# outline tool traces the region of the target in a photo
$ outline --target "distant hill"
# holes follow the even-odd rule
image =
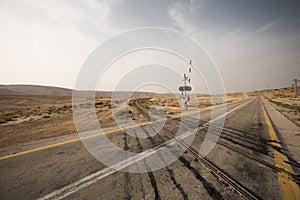
[[[74,90],[70,89],[55,87],[47,86],[31,85],[0,85],[0,95],[38,95],[57,96],[71,96],[73,91]]]
[[[23,93],[23,92],[12,89],[8,89],[0,86],[0,95],[25,95],[25,93]]]
[[[34,95],[45,96],[72,96],[73,90],[71,89],[56,87],[49,86],[31,85],[0,85],[0,95],[25,95],[32,96],[30,95],[36,96]],[[149,92],[134,92],[134,97],[152,97],[156,96],[157,97],[167,96],[170,94],[161,94]],[[108,91],[97,91],[95,96],[102,97],[107,97],[111,96],[112,92]],[[132,93],[128,91],[121,91],[114,94],[115,95],[119,97],[127,96]]]

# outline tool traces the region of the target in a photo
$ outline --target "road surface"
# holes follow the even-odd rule
[[[202,160],[190,151],[187,151],[174,162],[159,170],[142,173],[129,173],[109,168],[93,157],[86,149],[80,139],[73,139],[24,152],[18,152],[13,155],[5,155],[0,158],[1,181],[0,190],[0,199],[120,199],[241,199],[245,198],[232,186],[207,167]],[[227,111],[226,120],[219,139],[213,149],[205,158],[222,172],[236,182],[243,188],[254,195],[255,199],[299,199],[299,175],[299,164],[293,154],[288,151],[288,145],[283,142],[277,129],[265,105],[267,101],[262,101],[261,97],[257,96],[243,101],[227,105]],[[144,152],[149,152],[163,144],[167,144],[172,139],[165,129],[157,133],[153,127],[148,124],[138,128],[131,127],[126,130],[129,135],[120,130],[112,131],[107,134],[108,138],[117,146],[125,150],[139,153]],[[188,116],[182,123],[187,132],[194,128],[194,123],[199,123],[199,129],[195,135],[191,148],[196,150],[200,149],[207,130],[203,125],[210,121],[211,110],[207,109],[200,114],[200,119],[192,115]],[[177,132],[180,119],[171,119],[166,122],[165,127],[171,133]],[[142,133],[154,136],[140,139],[132,136]],[[154,161],[146,157],[144,161],[145,166]],[[122,169],[124,163],[119,163],[118,168]],[[128,162],[127,165],[134,165],[134,162]],[[159,159],[164,160],[163,154]],[[216,131],[221,127],[215,127]]]

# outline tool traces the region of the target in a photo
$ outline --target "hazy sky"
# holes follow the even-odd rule
[[[121,32],[135,28],[152,26],[169,28],[183,32],[203,45],[219,68],[227,91],[239,91],[290,86],[294,78],[300,79],[300,1],[280,0],[193,0],[189,1],[153,0],[118,0],[114,1],[86,0],[25,0],[21,1],[9,0],[0,0],[0,84],[39,84],[73,88],[78,73],[80,68],[90,53],[105,40]]]

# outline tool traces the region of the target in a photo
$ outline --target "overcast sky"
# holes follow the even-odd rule
[[[258,89],[284,87],[291,85],[294,78],[300,79],[300,1],[282,0],[194,0],[188,1],[164,0],[118,0],[114,1],[86,0],[25,0],[21,1],[9,0],[0,0],[0,84],[32,84],[47,85],[74,88],[75,80],[82,65],[92,51],[104,41],[116,34],[135,28],[144,27],[161,27],[173,29],[184,33],[194,39],[204,47],[219,68],[227,91],[245,91]],[[103,88],[110,90],[109,86]]]

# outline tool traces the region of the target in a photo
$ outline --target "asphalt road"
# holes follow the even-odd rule
[[[223,181],[212,173],[193,155],[187,151],[174,162],[157,171],[141,173],[129,173],[121,171],[113,171],[97,160],[88,152],[80,140],[13,157],[0,160],[1,181],[0,186],[0,199],[46,199],[51,197],[55,199],[167,199],[241,199],[242,197]],[[238,106],[243,105],[227,115],[220,139],[206,158],[262,199],[283,199],[282,190],[277,172],[255,160],[249,158],[249,155],[273,165],[275,161],[274,148],[271,143],[267,126],[259,96],[244,101],[228,105],[226,110],[230,111]],[[106,135],[117,146],[125,150],[138,153],[148,151],[167,142],[171,139],[164,131],[156,132],[153,126],[144,126],[138,129],[132,128],[127,130],[130,135],[120,131]],[[196,122],[201,125],[210,120],[210,110],[206,110],[200,113],[200,119],[192,115],[187,118],[182,124],[186,131],[191,130]],[[198,131],[192,145],[193,148],[199,150],[206,132],[206,128]],[[173,132],[177,132],[179,123],[175,118],[166,122],[165,127]],[[140,133],[136,131],[141,131],[146,135],[154,136],[140,139],[133,136]],[[142,160],[145,166],[149,166],[149,162],[156,162],[152,158]],[[164,155],[158,156],[159,162],[164,162]],[[243,151],[248,157],[234,150],[235,149]]]

